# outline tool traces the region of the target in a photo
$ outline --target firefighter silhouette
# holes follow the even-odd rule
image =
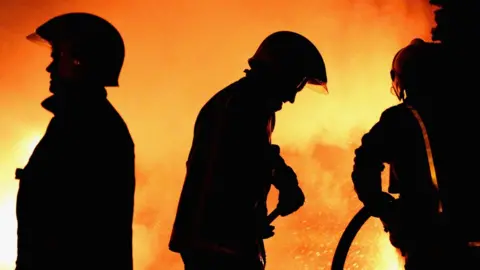
[[[294,212],[304,204],[304,195],[298,184],[296,174],[284,161],[280,154],[280,147],[272,144],[270,138],[275,122],[275,112],[281,109],[284,102],[294,103],[297,93],[306,86],[326,90],[327,79],[324,60],[318,50],[308,39],[294,32],[280,31],[270,35],[265,39],[249,62],[251,69],[245,71],[246,76],[223,89],[213,96],[202,108],[195,123],[193,142],[186,165],[187,171],[169,246],[172,251],[180,253],[185,265],[185,269],[216,269],[220,270],[251,269],[265,269],[265,257],[263,239],[273,236],[273,228],[267,220],[266,198],[272,184],[279,190],[279,202],[276,210],[282,217]]]
[[[372,215],[381,219],[390,235],[391,243],[400,250],[405,257],[405,266],[406,270],[417,269],[477,269],[479,265],[474,262],[475,247],[480,239],[477,222],[471,212],[467,213],[467,208],[475,206],[476,199],[465,196],[477,188],[478,184],[457,178],[459,169],[462,168],[463,156],[452,142],[452,138],[458,138],[461,132],[454,129],[457,114],[448,105],[443,91],[445,82],[449,79],[449,67],[445,67],[444,48],[441,44],[425,42],[420,39],[414,39],[411,44],[399,51],[394,59],[391,72],[392,84],[392,92],[403,102],[384,111],[380,119],[362,139],[361,145],[355,152],[354,169],[352,175],[354,186],[359,198],[370,211]],[[380,174],[384,167],[384,163],[390,164],[390,182],[389,193],[399,193],[399,199],[395,200],[390,196],[382,191]]]
[[[108,100],[105,87],[116,87],[124,58],[124,45],[121,35],[110,23],[95,15],[84,13],[69,13],[52,18],[27,37],[31,41],[50,46],[53,61],[46,70],[51,74],[50,90],[52,94],[41,105],[53,115],[45,134],[34,150],[24,169],[17,169],[16,178],[20,180],[17,199],[18,243],[17,270],[69,269],[133,269],[132,250],[132,227],[135,183],[134,168],[134,145],[128,129],[122,118]]]

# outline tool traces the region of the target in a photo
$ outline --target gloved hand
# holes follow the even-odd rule
[[[260,233],[260,237],[261,235],[262,239],[267,239],[275,235],[274,228],[275,230],[275,227],[267,224],[267,225],[262,227]]]
[[[274,231],[275,227],[269,224],[266,218],[266,217],[261,216],[263,217],[257,219],[256,228],[256,233],[259,238],[263,239],[267,239],[273,236],[274,236],[275,232]]]
[[[403,226],[403,221],[401,217],[400,206],[400,200],[395,200],[389,202],[385,208],[385,210],[380,217],[379,217],[384,227],[385,232],[389,233],[389,237],[391,244],[395,247],[399,249],[403,252],[404,246],[405,234]]]
[[[280,153],[280,148],[278,145],[272,144],[270,147],[269,152],[270,150],[269,157],[270,161],[273,168],[276,168],[286,166],[285,162]]]
[[[384,227],[385,232],[389,233],[389,238],[392,245],[404,253],[404,247],[405,245],[404,240],[406,239],[404,230],[402,226],[403,225],[400,208],[401,206],[400,201],[395,199],[393,196],[385,192],[381,192],[374,196],[370,196],[368,201],[365,202],[365,205],[371,214],[371,215],[380,219]]]
[[[392,210],[392,202],[395,200],[393,196],[388,193],[384,192],[375,193],[374,197],[373,195],[372,195],[368,197],[368,201],[364,201],[364,203],[367,208],[371,214],[372,216],[377,217],[382,219],[384,216],[389,215],[389,214]]]
[[[296,186],[285,187],[279,191],[279,201],[277,207],[278,212],[281,216],[285,216],[289,215],[293,213],[303,206],[305,201],[305,197],[301,189],[298,185],[294,185]]]

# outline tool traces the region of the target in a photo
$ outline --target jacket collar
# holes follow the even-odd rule
[[[97,89],[92,89],[88,91],[68,91],[68,90],[61,94],[54,94],[44,100],[41,104],[43,108],[49,111],[55,115],[58,115],[64,113],[68,110],[69,111],[76,111],[83,108],[88,110],[90,106],[96,103],[99,101],[106,100],[107,94],[105,88],[99,88]]]

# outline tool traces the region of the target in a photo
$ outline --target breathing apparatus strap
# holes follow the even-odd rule
[[[425,144],[426,151],[428,159],[429,166],[432,182],[434,185],[437,191],[439,191],[438,183],[436,174],[436,170],[434,165],[433,156],[429,139],[427,131],[423,121],[418,112],[418,111],[408,104],[407,107],[412,113],[417,120],[421,128]],[[477,248],[480,247],[480,241],[476,241],[472,242],[468,242],[468,246]],[[438,208],[439,213],[442,213],[443,209],[441,199],[439,202],[439,210]]]
[[[434,186],[437,191],[439,191],[439,189],[436,171],[430,142],[426,127],[420,115],[416,109],[409,105],[405,106],[410,110],[416,119],[421,129],[424,141],[429,167],[431,179]],[[438,209],[439,213],[443,213],[443,208],[441,199],[440,198],[438,205]]]

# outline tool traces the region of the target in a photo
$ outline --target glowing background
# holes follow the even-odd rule
[[[169,269],[178,270],[183,268],[179,256],[167,250],[167,244],[183,178],[185,160],[191,143],[194,120],[199,109],[212,94],[242,76],[250,57],[264,37],[277,30],[297,31],[312,40],[322,52],[327,65],[330,95],[324,96],[308,91],[301,92],[294,106],[288,105],[279,113],[274,141],[281,145],[286,159],[296,170],[307,197],[306,206],[294,215],[276,221],[276,237],[267,240],[268,269],[329,269],[334,250],[344,228],[359,206],[350,181],[353,153],[362,134],[376,121],[383,110],[397,101],[390,94],[389,70],[391,61],[396,51],[415,37],[429,38],[432,16],[428,3],[415,0],[298,0],[294,1],[254,0],[163,1],[37,0],[3,0],[0,9],[0,110],[0,248],[0,270],[13,269],[16,252],[16,233],[15,202],[18,183],[13,179],[15,168],[24,166],[33,148],[42,135],[51,116],[39,104],[48,94],[49,75],[44,71],[50,60],[48,51],[26,41],[25,36],[46,20],[61,13],[75,11],[93,12],[111,21],[124,35],[127,53],[119,89],[110,89],[109,97],[127,122],[136,143],[137,169],[136,217],[134,226],[135,264],[137,270]],[[390,247],[378,221],[372,219],[360,233],[347,262],[349,269],[399,269],[396,252]],[[277,195],[274,191],[271,198],[274,204]]]

